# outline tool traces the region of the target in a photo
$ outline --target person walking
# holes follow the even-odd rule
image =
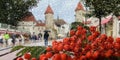
[[[21,32],[20,36],[22,41],[22,44],[24,44],[24,39],[25,41],[23,34]]]
[[[42,41],[42,34],[41,31],[38,35],[38,40]]]
[[[0,34],[0,47],[3,47],[3,34]]]
[[[36,37],[35,32],[33,32],[32,38],[32,42],[36,42],[37,38],[37,35]]]
[[[6,32],[4,35],[4,37],[5,41],[7,47],[8,45],[8,40],[10,37],[8,33]]]
[[[48,40],[49,34],[50,33],[46,32],[44,34],[44,43],[46,47],[48,44]]]
[[[14,33],[11,35],[12,41],[13,46],[15,46],[16,38],[16,34]]]

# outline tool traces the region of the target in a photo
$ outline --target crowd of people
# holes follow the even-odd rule
[[[47,32],[44,33],[44,36],[42,33],[38,33],[37,36],[34,31],[33,34],[29,34],[26,36],[27,35],[20,33],[22,34],[18,33],[20,34],[14,33],[10,34],[6,32],[5,33],[1,33],[0,36],[0,49],[1,47],[5,47],[12,46],[21,45],[27,42],[35,43],[36,41],[40,41],[44,40],[44,43],[46,47],[48,45],[48,41],[49,33]],[[43,38],[42,39],[42,37],[43,37]]]
[[[36,42],[38,40],[42,41],[43,39],[44,41],[45,46],[49,45],[48,44],[49,33],[47,32],[43,33],[45,34],[43,36],[42,33],[40,33],[37,35],[35,35],[34,31],[33,33],[30,38],[30,39],[32,42]],[[43,37],[43,38],[42,39],[42,37]]]
[[[6,32],[5,33],[1,33],[0,36],[0,47],[4,47],[11,46],[19,45],[24,43],[24,38],[23,34],[15,34],[17,33],[10,34]]]

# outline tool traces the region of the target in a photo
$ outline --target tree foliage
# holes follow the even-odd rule
[[[109,14],[112,13],[117,16],[120,15],[120,0],[86,0],[86,5],[89,6],[89,7],[94,9],[93,12],[94,13],[96,17],[99,17],[102,16],[100,17],[105,16]]]
[[[101,16],[102,17],[103,17],[112,13],[114,14],[112,15],[119,16],[120,14],[120,0],[85,0],[86,4],[86,6],[91,7],[89,8],[93,8],[93,9],[92,13],[97,17],[100,19],[99,22],[100,22],[99,25],[100,26],[99,29],[101,33]]]
[[[16,26],[18,21],[19,21],[24,17],[27,12],[29,12],[29,9],[34,8],[32,7],[36,6],[38,1],[36,0],[0,0],[0,22],[3,23],[4,23]]]
[[[75,22],[71,23],[71,30],[76,30],[77,28],[77,26],[81,26],[85,28],[87,31],[87,36],[89,36],[91,34],[90,31],[89,27],[84,24],[80,22]]]
[[[71,31],[73,29],[77,29],[78,24],[80,26],[84,26],[84,24],[80,22],[74,22],[72,23],[71,24]]]

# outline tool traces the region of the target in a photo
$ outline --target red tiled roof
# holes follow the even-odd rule
[[[84,9],[81,3],[79,2],[75,10],[76,11],[80,10],[84,10]]]
[[[24,18],[23,21],[29,21],[36,22],[36,18],[35,20],[34,16],[28,16]]]
[[[49,13],[54,14],[52,8],[50,6],[49,4],[44,14],[48,14]]]
[[[23,21],[31,21],[36,22],[36,20],[32,13],[30,11],[28,15],[27,13],[27,17],[26,15],[22,20]]]
[[[45,26],[45,23],[37,23],[36,26]]]

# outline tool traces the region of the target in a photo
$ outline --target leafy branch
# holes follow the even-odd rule
[[[12,50],[11,50],[13,52],[14,51],[20,50],[16,55],[16,56],[23,56],[25,53],[30,53],[32,57],[35,57],[38,58],[40,54],[42,54],[46,52],[46,50],[45,47],[42,46],[16,46],[12,48]],[[20,49],[21,49],[21,50]]]

